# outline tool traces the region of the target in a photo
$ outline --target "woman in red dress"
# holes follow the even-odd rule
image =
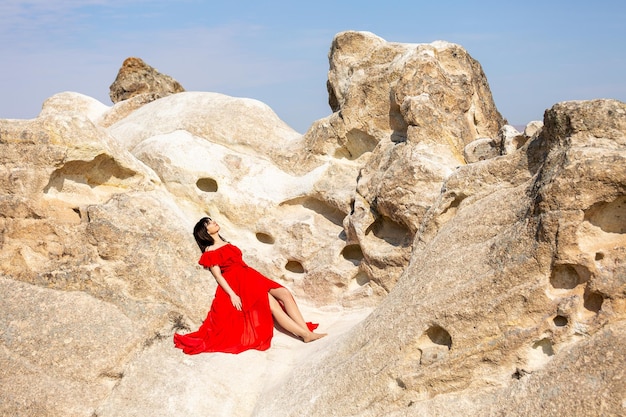
[[[272,316],[282,328],[308,343],[326,335],[313,332],[318,325],[305,322],[297,305],[289,290],[246,265],[242,258],[242,252],[235,246],[225,241],[219,234],[220,226],[209,217],[204,217],[194,227],[194,237],[202,252],[199,264],[210,270],[218,284],[213,302],[206,318],[198,331],[184,335],[174,334],[174,345],[188,354],[195,354],[203,352],[217,352],[238,353],[250,349],[265,350],[270,347],[274,324]]]

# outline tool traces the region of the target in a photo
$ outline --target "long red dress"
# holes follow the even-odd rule
[[[174,334],[174,345],[187,354],[196,354],[204,352],[214,352],[237,353],[250,349],[266,350],[270,347],[274,325],[268,298],[268,293],[271,289],[283,287],[279,283],[272,281],[254,269],[246,265],[242,258],[242,253],[239,248],[231,244],[227,244],[219,248],[203,253],[198,263],[206,268],[218,265],[224,278],[236,294],[242,299],[242,311],[237,310],[233,305],[227,293],[218,285],[210,310],[204,322],[197,331],[185,335]],[[317,328],[317,324],[307,323],[310,330]]]

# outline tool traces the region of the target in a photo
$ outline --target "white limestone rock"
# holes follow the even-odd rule
[[[55,95],[49,98],[43,103],[41,112],[37,117],[44,117],[51,115],[62,113],[78,113],[85,116],[95,124],[109,109],[109,107],[97,100],[83,94],[72,92],[63,92]]]
[[[444,42],[421,45],[392,44],[365,32],[344,32],[332,42],[329,79],[333,115],[314,123],[305,136],[298,135],[261,102],[209,93],[180,93],[147,103],[136,97],[109,107],[76,93],[63,93],[48,99],[39,117],[31,120],[0,120],[0,286],[3,294],[0,333],[0,414],[54,416],[170,415],[184,411],[187,415],[272,416],[311,416],[534,415],[553,409],[554,414],[619,415],[623,410],[625,282],[626,104],[610,100],[559,103],[545,113],[544,126],[502,155],[472,161],[462,154],[481,138],[503,139],[497,135],[504,122],[496,109],[480,66],[461,47]],[[195,222],[206,214],[218,219],[225,237],[243,249],[246,262],[293,290],[306,316],[330,336],[308,345],[277,331],[271,350],[232,356],[221,354],[188,357],[172,347],[172,333],[198,328],[205,316],[217,283],[196,263],[200,254],[190,233]]]
[[[523,134],[528,138],[531,138],[540,133],[540,132],[543,127],[543,122],[541,121],[531,121],[525,126]]]
[[[559,103],[546,112],[545,125],[540,135],[512,154],[463,166],[450,176],[416,236],[409,264],[391,293],[366,320],[316,358],[301,364],[309,373],[293,372],[283,384],[264,393],[254,416],[287,415],[357,415],[362,416],[483,415],[500,414],[520,416],[545,412],[590,415],[619,415],[623,410],[623,351],[626,275],[625,185],[626,179],[626,104],[609,100]],[[551,392],[558,383],[558,395]]]
[[[498,138],[501,145],[501,153],[505,155],[510,154],[516,151],[524,145],[528,139],[527,135],[522,134],[514,127],[510,125],[506,125],[502,127],[498,133]]]
[[[446,177],[465,162],[463,151],[467,144],[481,137],[495,137],[503,121],[493,102],[486,78],[479,64],[460,46],[441,41],[430,44],[403,44],[388,42],[370,32],[341,32],[335,36],[329,55],[330,67],[328,78],[329,100],[335,113],[315,123],[305,135],[307,149],[316,154],[332,156],[337,160],[354,163],[355,191],[351,199],[352,210],[344,221],[347,243],[358,246],[364,255],[359,269],[367,276],[375,294],[384,295],[391,289],[407,264],[412,240],[428,208],[433,204]]]
[[[298,146],[302,136],[286,124],[265,104],[253,99],[236,98],[216,93],[194,92],[183,92],[168,96],[144,105],[109,127],[109,131],[124,147],[130,151],[145,139],[179,130],[183,130],[214,143],[224,145],[245,154],[260,155],[272,158],[274,162],[289,166],[283,159],[289,159],[289,154]],[[276,154],[285,158],[274,158]]]

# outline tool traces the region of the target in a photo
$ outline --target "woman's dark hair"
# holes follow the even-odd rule
[[[211,217],[203,217],[198,221],[194,227],[193,234],[197,244],[203,253],[207,247],[211,246],[215,243],[213,237],[207,232],[206,225],[211,221]],[[224,240],[220,234],[220,238]]]

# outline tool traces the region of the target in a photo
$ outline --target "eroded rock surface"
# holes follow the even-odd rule
[[[390,43],[368,32],[342,32],[334,38],[329,55],[330,67],[328,78],[329,99],[334,114],[316,122],[304,137],[311,152],[332,156],[354,162],[356,187],[349,181],[352,194],[350,211],[343,221],[348,245],[358,246],[363,254],[360,272],[369,278],[376,293],[385,294],[392,288],[408,261],[412,241],[425,213],[438,196],[443,181],[459,166],[465,164],[463,150],[466,145],[481,137],[495,137],[505,121],[497,110],[480,64],[458,45],[445,42],[426,44],[406,44]]]
[[[111,85],[109,95],[113,103],[117,103],[141,95],[143,103],[149,102],[168,95],[185,91],[181,84],[170,76],[161,73],[137,57],[129,57],[123,63],[119,71],[115,80]]]
[[[287,415],[387,416],[458,415],[531,415],[549,412],[577,415],[618,415],[624,411],[624,327],[626,279],[626,141],[626,104],[614,101],[562,102],[546,112],[543,133],[514,153],[461,167],[446,180],[436,203],[430,208],[414,241],[411,261],[391,293],[369,317],[328,352],[301,366],[314,369],[305,375],[294,372],[286,383],[265,395],[258,408],[260,417],[291,409]],[[581,405],[580,396],[589,395],[589,402]],[[300,401],[310,393],[311,401]]]
[[[391,43],[367,32],[343,32],[334,37],[330,53],[329,100],[333,113],[301,136],[258,101],[202,92],[159,95],[159,101],[141,94],[109,106],[78,93],[62,93],[47,99],[39,116],[31,120],[0,120],[0,339],[0,415],[49,416],[185,415],[274,416],[344,416],[537,415],[545,413],[592,416],[623,414],[626,269],[626,104],[610,100],[558,103],[545,113],[544,121],[530,123],[522,134],[508,126],[495,107],[482,68],[460,46],[440,41],[429,45]],[[279,333],[268,352],[188,357],[172,347],[171,335],[197,327],[205,317],[216,283],[196,264],[199,253],[191,235],[193,225],[203,214],[218,218],[226,238],[241,247],[249,264],[292,289],[308,315],[331,335],[308,346]]]

